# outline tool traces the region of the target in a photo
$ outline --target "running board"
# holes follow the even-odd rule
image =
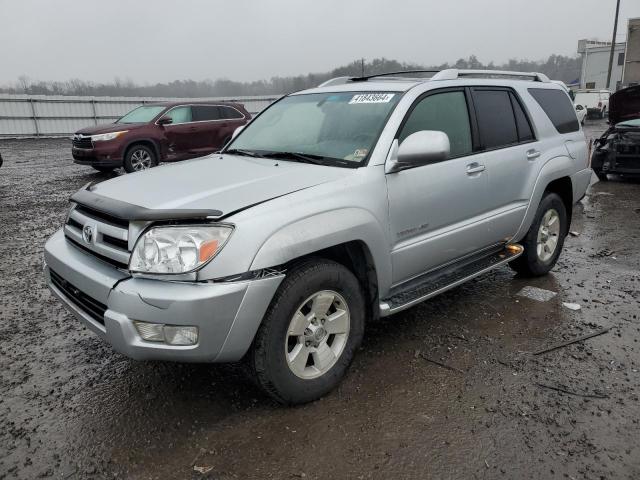
[[[392,290],[391,295],[380,302],[380,316],[385,317],[406,309],[455,287],[473,278],[505,264],[519,257],[523,252],[523,247],[518,244],[509,244],[502,249],[480,257],[476,257],[462,264],[454,264],[424,275],[409,282],[404,286]]]

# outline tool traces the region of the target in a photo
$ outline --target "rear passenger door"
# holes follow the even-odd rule
[[[216,105],[193,105],[194,119],[194,125],[198,133],[197,143],[196,148],[198,153],[203,154],[211,153],[217,150],[219,145],[222,141],[222,131],[224,127],[224,121],[221,117],[220,107]]]
[[[489,189],[487,201],[488,228],[490,237],[496,242],[505,241],[515,234],[525,215],[530,195],[529,185],[534,182],[540,167],[537,163],[540,156],[539,146],[534,134],[529,117],[516,93],[511,88],[491,87],[477,87],[471,89],[475,113],[478,127],[480,152],[478,161],[486,166]]]
[[[486,224],[481,220],[487,209],[487,177],[482,165],[474,154],[474,130],[469,113],[470,97],[464,89],[448,89],[428,92],[416,101],[407,115],[397,137],[399,145],[412,133],[423,130],[444,131],[449,137],[451,148],[449,158],[443,161],[392,173],[386,175],[391,236],[394,240],[392,250],[393,283],[398,284],[417,275],[489,246]]]
[[[192,151],[197,143],[198,139],[197,133],[192,122],[192,107],[188,105],[177,106],[172,108],[163,115],[172,119],[172,123],[163,126],[167,145],[167,160],[169,161],[186,159],[193,156]]]

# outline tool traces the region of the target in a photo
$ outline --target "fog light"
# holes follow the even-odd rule
[[[164,340],[163,328],[163,324],[158,324],[145,322],[135,321],[134,320],[134,324],[140,336],[146,341],[163,342]]]
[[[198,340],[198,329],[194,326],[170,326],[166,325],[164,328],[164,334],[166,343],[173,345],[195,345]]]
[[[143,340],[155,342],[163,342],[172,345],[195,345],[198,340],[198,328],[194,326],[183,326],[159,324],[137,321],[133,321],[136,329]]]

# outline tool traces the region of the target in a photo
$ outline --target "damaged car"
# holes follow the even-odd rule
[[[633,86],[614,93],[610,98],[609,121],[610,125],[600,138],[594,140],[594,149],[592,157],[592,168],[601,181],[607,181],[607,174],[634,175],[640,175],[640,86]]]

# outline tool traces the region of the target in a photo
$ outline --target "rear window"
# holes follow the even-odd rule
[[[226,106],[220,106],[221,116],[221,118],[226,119],[240,119],[245,117],[239,111],[234,108]]]
[[[217,120],[221,119],[219,109],[217,106],[202,105],[192,106],[193,116],[193,121],[206,121]]]
[[[556,89],[551,89],[529,88],[529,92],[545,112],[559,133],[563,134],[578,131],[579,125],[572,102],[569,97],[564,91]]]

